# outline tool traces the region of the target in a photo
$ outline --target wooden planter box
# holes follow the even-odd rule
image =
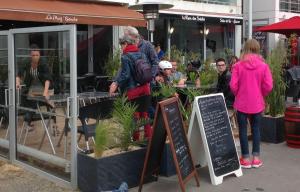
[[[272,143],[276,143],[275,144],[285,141],[285,137],[284,120],[283,116],[281,117],[275,117],[267,116],[263,116],[261,122],[260,130],[261,132],[261,141]]]
[[[136,150],[127,152],[111,156],[98,159],[96,159],[85,154],[78,153],[77,157],[78,163],[78,183],[79,189],[83,192],[93,192],[106,191],[113,190],[118,188],[122,182],[126,182],[130,188],[135,187],[139,185],[140,179],[142,173],[146,152],[146,148]]]

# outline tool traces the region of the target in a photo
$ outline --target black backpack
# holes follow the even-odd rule
[[[130,54],[126,54],[133,63],[133,65],[134,63],[132,72],[133,74],[134,80],[141,85],[151,82],[152,78],[152,74],[151,65],[150,65],[145,57],[143,57],[143,54],[140,58],[134,59]]]

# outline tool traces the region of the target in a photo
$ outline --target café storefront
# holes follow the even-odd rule
[[[104,62],[102,57],[106,57],[109,51],[118,44],[119,30],[118,26],[132,25],[141,27],[146,25],[142,15],[117,4],[89,3],[69,1],[35,0],[11,0],[0,3],[0,108],[0,157],[8,160],[58,183],[77,188],[77,122],[79,99],[85,95],[78,93],[78,77],[86,73],[101,71],[101,66]],[[47,62],[53,81],[57,81],[60,86],[54,87],[54,93],[61,96],[52,102],[57,102],[55,113],[47,106],[45,107],[42,101],[33,99],[35,106],[24,105],[23,101],[24,97],[22,90],[29,86],[21,82],[21,88],[16,89],[16,76],[23,75],[21,70],[30,59],[31,44],[39,45],[40,59]],[[40,122],[34,122],[33,132],[26,128],[25,117],[27,113],[32,113]],[[48,122],[45,117],[54,121],[55,126]]]
[[[191,52],[198,53],[203,61],[208,58],[216,59],[220,57],[224,57],[225,51],[230,49],[233,54],[239,54],[241,41],[241,26],[243,22],[242,17],[235,16],[237,17],[222,15],[199,15],[191,13],[164,11],[166,12],[160,13],[160,18],[156,22],[154,37],[155,42],[160,43],[165,51],[170,46],[176,46],[179,50],[183,50],[185,52]]]

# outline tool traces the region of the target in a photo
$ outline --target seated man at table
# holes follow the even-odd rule
[[[227,107],[232,107],[234,100],[234,96],[230,89],[229,83],[230,83],[231,78],[231,74],[227,68],[225,61],[225,59],[221,58],[220,58],[216,60],[216,64],[218,73],[218,79],[217,83],[216,92],[224,94],[225,100]]]
[[[30,49],[31,49],[30,54],[31,58],[29,62],[25,63],[25,64],[22,69],[18,71],[16,78],[16,88],[19,89],[21,88],[21,78],[23,79],[23,83],[26,85],[25,94],[28,96],[44,96],[49,99],[49,96],[54,94],[53,84],[52,82],[52,78],[48,65],[44,62],[41,61],[40,56],[40,49],[36,46],[38,45],[32,45]],[[28,100],[25,97],[25,107],[36,109],[36,103]],[[29,127],[31,124],[32,117],[33,113],[31,112],[26,112],[24,120],[28,123]],[[33,130],[30,126],[29,130]]]
[[[170,84],[171,84],[172,68],[172,64],[168,61],[164,60],[159,62],[159,72],[155,79],[157,83]]]

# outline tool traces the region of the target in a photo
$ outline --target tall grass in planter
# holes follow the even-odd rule
[[[275,48],[270,53],[267,58],[267,63],[269,64],[272,75],[273,81],[273,88],[272,92],[268,95],[266,99],[267,105],[267,109],[266,113],[274,117],[278,116],[283,114],[285,110],[285,95],[286,85],[284,81],[283,70],[283,64],[286,63],[287,50],[284,47],[283,43],[279,42]]]
[[[261,140],[266,142],[275,143],[279,143],[284,141],[285,135],[284,124],[284,120],[283,116],[285,109],[285,93],[286,85],[284,81],[283,70],[283,64],[286,63],[287,50],[284,48],[283,43],[279,42],[275,48],[271,52],[267,57],[267,63],[269,64],[272,75],[273,81],[273,88],[272,92],[268,95],[266,99],[267,107],[264,115],[261,122]]]
[[[95,153],[95,157],[98,158],[102,156],[102,154],[106,148],[108,141],[108,137],[109,133],[108,130],[109,126],[107,122],[99,121],[96,127],[95,134],[95,150],[94,148]]]

